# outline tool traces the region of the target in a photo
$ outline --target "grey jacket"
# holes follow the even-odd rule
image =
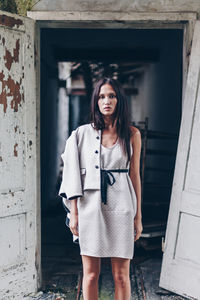
[[[70,211],[70,199],[83,196],[84,190],[88,190],[93,189],[100,190],[100,154],[101,134],[101,130],[95,130],[92,126],[92,124],[87,124],[81,126],[74,130],[66,142],[65,149],[61,156],[64,164],[63,171],[62,180],[59,192],[59,196],[63,197],[63,202]]]

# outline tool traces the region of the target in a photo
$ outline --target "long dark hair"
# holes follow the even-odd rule
[[[116,121],[116,128],[120,143],[124,152],[128,156],[128,160],[130,160],[130,138],[131,134],[129,116],[128,106],[128,102],[124,92],[120,84],[117,80],[107,77],[102,79],[97,82],[93,91],[91,102],[91,120],[94,124],[94,129],[101,130],[105,129],[105,124],[103,116],[99,110],[98,103],[100,90],[103,85],[107,84],[111,85],[114,90],[116,94],[117,102],[113,120],[113,126]]]

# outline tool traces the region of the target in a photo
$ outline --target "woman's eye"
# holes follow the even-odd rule
[[[115,94],[111,94],[107,96],[109,99],[113,99],[117,97],[116,96]],[[104,95],[99,95],[99,99],[104,99],[107,97]]]

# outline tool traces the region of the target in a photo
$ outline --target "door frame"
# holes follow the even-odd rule
[[[37,149],[36,148],[37,157],[37,214],[36,218],[37,222],[37,234],[36,263],[38,275],[38,288],[41,287],[42,282],[41,263],[41,186],[40,151],[40,100],[40,33],[42,28],[52,28],[103,29],[165,29],[183,29],[182,72],[182,107],[183,105],[187,75],[193,34],[195,22],[197,19],[197,12],[169,12],[149,13],[137,12],[132,13],[126,12],[104,12],[103,14],[100,12],[80,12],[76,11],[72,12],[37,11],[29,11],[26,15],[36,21],[35,36],[35,56],[36,78],[36,91],[37,131],[36,143]]]

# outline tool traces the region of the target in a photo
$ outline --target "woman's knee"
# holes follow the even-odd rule
[[[97,283],[99,278],[99,272],[97,271],[90,271],[92,272],[88,272],[84,273],[84,278],[90,286],[91,285],[92,285]]]
[[[85,280],[89,283],[93,283],[97,282],[99,277],[100,271],[100,258],[93,257],[82,255],[83,267],[83,276],[84,280]]]
[[[129,275],[125,274],[121,272],[115,272],[117,271],[113,272],[113,277],[115,284],[122,286],[120,287],[125,287],[129,279]]]

